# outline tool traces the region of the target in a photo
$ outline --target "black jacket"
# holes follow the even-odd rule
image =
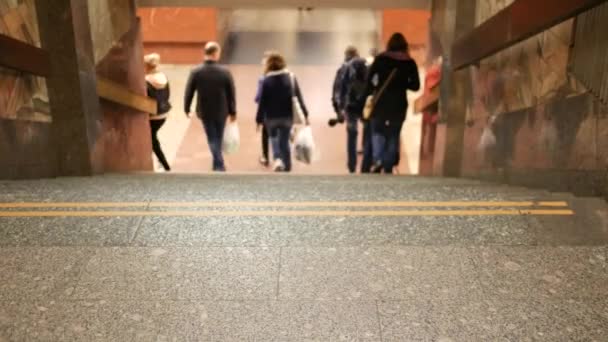
[[[406,117],[406,112],[408,107],[407,90],[416,91],[420,89],[420,83],[417,64],[406,53],[393,53],[389,52],[379,55],[374,61],[369,70],[366,95],[370,95],[378,91],[386,81],[393,70],[397,70],[395,76],[387,86],[384,92],[377,100],[372,114],[372,118],[391,121],[404,121]]]
[[[228,115],[236,115],[235,85],[231,73],[225,68],[212,61],[206,61],[205,63],[192,70],[185,90],[184,109],[186,113],[189,113],[195,92],[198,93],[196,111],[198,116],[204,119],[225,120]]]
[[[344,100],[344,110],[351,116],[361,117],[363,112],[366,100],[366,92],[368,68],[366,60],[358,57],[352,59],[348,64],[348,68],[344,75],[341,96]]]
[[[352,58],[347,58],[337,71],[334,80],[332,90],[332,105],[336,114],[340,114],[344,109],[345,104],[344,91],[343,93],[344,85],[344,79],[347,73],[349,68],[349,64]]]
[[[256,120],[258,123],[262,123],[266,120],[281,119],[292,119],[294,116],[292,99],[294,95],[298,98],[305,117],[309,117],[297,80],[294,76],[292,83],[292,74],[286,71],[271,72],[266,75],[263,82]],[[295,84],[295,90],[292,84]]]
[[[156,115],[163,115],[167,113],[171,110],[171,105],[169,100],[170,96],[170,86],[168,82],[165,88],[159,89],[149,82],[146,82],[147,88],[147,95],[157,101],[157,111]]]

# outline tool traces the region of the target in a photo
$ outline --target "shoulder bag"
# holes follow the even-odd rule
[[[384,92],[389,84],[393,80],[397,72],[396,68],[391,71],[388,77],[382,85],[378,92],[376,94],[368,96],[366,100],[365,106],[363,112],[363,118],[366,120],[370,119],[374,110],[375,106],[377,102]]]

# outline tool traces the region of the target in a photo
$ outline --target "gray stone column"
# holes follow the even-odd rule
[[[52,75],[47,80],[53,125],[53,138],[57,155],[57,176],[85,176],[103,172],[103,143],[101,139],[101,113],[99,99],[97,94],[94,55],[88,13],[88,0],[36,0],[42,47],[50,52],[52,71]]]
[[[440,104],[440,111],[443,122],[447,123],[445,150],[443,165],[443,176],[457,177],[461,174],[467,102],[472,94],[470,73],[468,69],[453,72],[451,64],[451,50],[453,42],[476,27],[476,1],[448,0],[433,0],[433,29],[438,35],[443,47],[443,54],[444,60],[441,85]]]

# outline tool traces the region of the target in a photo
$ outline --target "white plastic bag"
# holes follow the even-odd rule
[[[315,145],[311,127],[310,126],[306,126],[297,131],[294,143],[295,159],[306,164],[311,164],[315,159]]]
[[[485,127],[481,136],[478,148],[481,151],[485,151],[489,149],[494,147],[496,144],[496,138],[490,126],[486,127]]]
[[[240,145],[240,134],[238,125],[235,121],[234,123],[228,123],[225,129],[224,134],[223,140],[222,147],[223,152],[227,154],[233,154],[238,152]]]
[[[497,142],[495,134],[493,128],[496,117],[492,115],[488,119],[486,125],[483,130],[478,146],[478,150],[481,152],[486,152],[495,147]]]

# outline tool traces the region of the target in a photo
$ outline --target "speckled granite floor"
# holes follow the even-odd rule
[[[0,183],[0,341],[468,341],[608,341],[608,213],[606,204],[599,200],[464,180],[395,177],[136,175]],[[525,211],[526,207],[545,210],[544,215]],[[358,215],[370,209],[379,215]],[[563,209],[572,210],[575,215],[563,215]],[[428,210],[428,215],[414,214],[419,210]]]

